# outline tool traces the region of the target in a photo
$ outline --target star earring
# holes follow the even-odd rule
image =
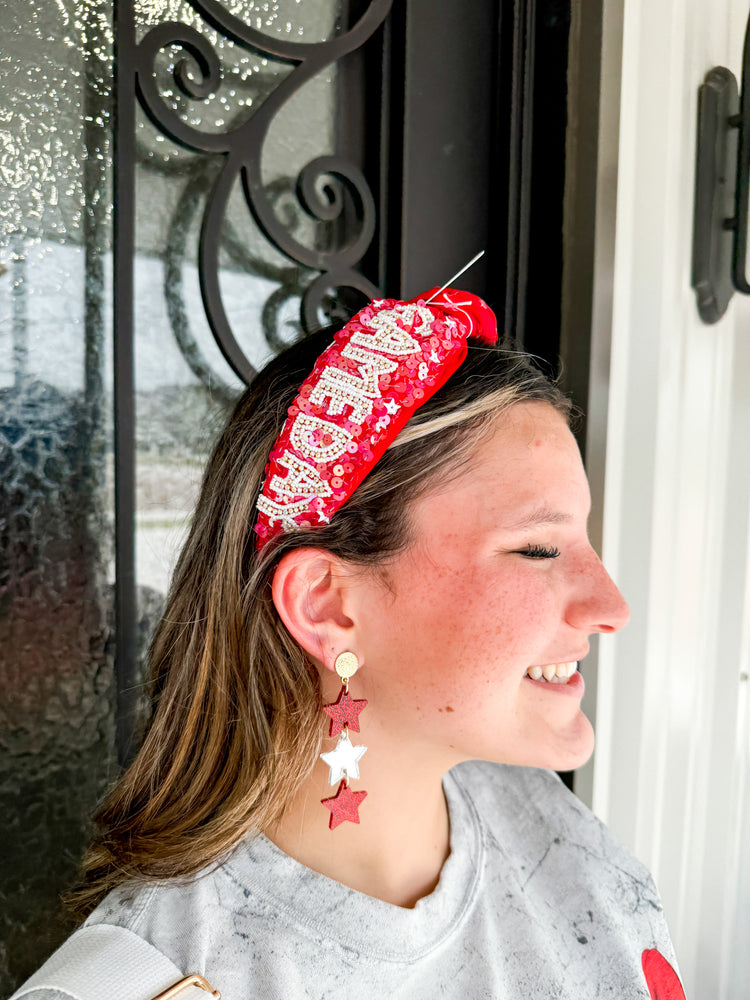
[[[347,651],[338,655],[334,663],[334,668],[342,681],[342,687],[336,702],[323,706],[323,710],[330,718],[329,737],[339,736],[335,749],[320,755],[330,769],[328,782],[333,785],[340,781],[339,787],[335,795],[320,801],[330,812],[329,828],[333,829],[344,821],[359,823],[359,806],[368,793],[364,791],[352,791],[349,786],[349,778],[359,779],[359,761],[368,748],[363,745],[353,745],[349,737],[350,730],[359,733],[359,714],[367,705],[367,699],[353,700],[349,694],[349,680],[359,668],[358,658],[353,652]]]

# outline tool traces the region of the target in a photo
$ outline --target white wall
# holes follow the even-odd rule
[[[736,294],[723,321],[711,327],[700,322],[690,281],[697,89],[709,67],[721,63],[738,74],[750,0],[610,0],[605,6],[605,45],[622,49],[604,66],[602,120],[605,142],[617,121],[615,179],[600,171],[601,199],[616,180],[614,261],[597,259],[595,294],[611,308],[594,307],[594,370],[610,353],[608,393],[593,372],[591,415],[606,417],[606,450],[592,446],[589,459],[593,479],[604,482],[602,546],[606,564],[631,603],[632,622],[624,632],[599,644],[597,706],[598,743],[593,772],[593,808],[654,872],[666,908],[688,997],[745,1000],[750,996],[750,379],[750,301]],[[619,108],[607,107],[606,95],[618,89],[608,77],[621,55]]]

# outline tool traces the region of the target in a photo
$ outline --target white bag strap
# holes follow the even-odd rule
[[[94,924],[77,930],[9,1000],[18,1000],[36,989],[49,989],[64,992],[75,1000],[152,1000],[158,997],[165,1000],[174,996],[179,1000],[207,1000],[221,997],[199,976],[185,976],[177,966],[157,949],[126,928],[108,924]]]

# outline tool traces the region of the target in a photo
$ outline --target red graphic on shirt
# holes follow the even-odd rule
[[[656,949],[646,949],[642,954],[642,967],[649,990],[651,1000],[686,1000],[685,992],[675,971],[666,959]]]

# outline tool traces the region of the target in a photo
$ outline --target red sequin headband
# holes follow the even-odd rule
[[[498,342],[496,319],[489,307],[476,295],[447,288],[426,293],[409,303],[391,299],[372,301],[335,334],[333,343],[320,355],[310,376],[304,381],[271,452],[263,488],[258,501],[257,546],[259,550],[278,534],[325,524],[349,498],[411,417],[450,377],[465,360],[469,335],[489,344]]]

